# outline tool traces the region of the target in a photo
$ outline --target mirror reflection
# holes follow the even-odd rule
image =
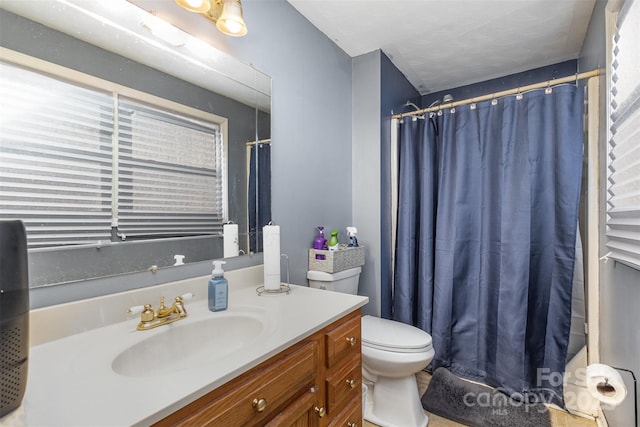
[[[270,77],[173,27],[180,39],[172,44],[151,33],[146,11],[127,1],[89,2],[80,0],[41,2],[18,1],[3,1],[0,13],[2,66],[16,67],[23,79],[28,71],[85,89],[92,89],[96,79],[107,86],[98,88],[116,100],[116,121],[120,126],[113,130],[119,149],[112,148],[121,172],[113,181],[112,199],[117,200],[108,210],[110,226],[106,236],[52,246],[36,236],[46,227],[34,220],[27,230],[33,241],[30,245],[30,286],[71,282],[205,260],[261,251],[260,230],[270,219],[270,161],[272,142],[270,138]],[[186,169],[185,162],[195,175],[211,169],[211,175],[224,177],[219,192],[213,194],[219,214],[205,231],[185,232],[188,217],[177,217],[178,228],[160,232],[137,223],[126,230],[123,224],[127,214],[135,220],[138,201],[126,206],[124,187],[134,196],[143,192],[145,186],[136,186],[136,179],[163,163],[165,170],[149,178],[151,191],[166,187],[166,194],[155,201],[157,214],[143,220],[149,223],[160,222],[159,218],[170,210],[169,193],[183,206],[190,205],[183,200],[204,200],[190,183],[181,187],[171,179],[169,169]],[[17,157],[15,145],[27,146],[22,129],[34,127],[25,125],[18,129],[19,120],[3,120],[3,135],[18,135],[11,141],[3,137],[1,154],[4,158]],[[197,155],[197,139],[212,126],[219,130],[211,131],[220,142],[219,168],[209,167],[208,157]],[[162,148],[153,148],[135,158],[135,130],[146,126],[157,133],[151,140],[155,143],[164,135],[169,142]],[[4,202],[0,206],[0,218],[15,218],[25,214]],[[41,202],[27,192],[13,204],[36,205]],[[3,96],[15,82],[9,82],[3,69]],[[223,230],[230,221],[233,225],[227,239],[223,239]],[[127,169],[122,165],[144,162],[147,166]],[[17,187],[0,177],[3,189]],[[37,183],[35,167],[27,177]],[[44,88],[34,87],[34,94],[44,94]],[[51,227],[59,231],[64,228],[59,221]],[[52,171],[45,180],[51,181],[55,175]],[[4,103],[3,110],[14,108]],[[128,132],[128,139],[120,136]],[[46,186],[34,184],[39,189]]]

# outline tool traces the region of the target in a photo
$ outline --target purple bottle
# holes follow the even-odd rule
[[[324,237],[323,231],[324,227],[323,226],[319,226],[317,227],[319,232],[313,243],[313,248],[316,249],[321,250],[325,249],[326,243],[327,245],[327,241]],[[320,254],[316,254],[315,257],[319,260],[323,260],[325,259],[325,255]]]

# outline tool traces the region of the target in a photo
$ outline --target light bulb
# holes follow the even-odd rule
[[[229,32],[236,34],[240,32],[243,26],[238,22],[232,20],[228,20],[221,24],[225,26]]]
[[[225,34],[238,37],[247,34],[247,28],[242,15],[242,8],[240,0],[224,0],[222,13],[216,24],[218,29]]]
[[[186,0],[186,3],[193,8],[199,8],[203,6],[204,1],[202,0]]]
[[[189,11],[199,13],[204,13],[208,11],[211,7],[210,0],[175,0],[178,5]]]

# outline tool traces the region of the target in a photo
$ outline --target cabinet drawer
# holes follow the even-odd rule
[[[344,359],[354,354],[361,352],[361,319],[358,312],[347,321],[336,328],[331,330],[325,334],[326,344],[326,365],[329,369],[334,366]]]
[[[331,374],[327,379],[326,383],[327,401],[327,411],[331,417],[336,414],[347,402],[357,396],[361,396],[362,386],[362,375],[360,354],[353,356]]]
[[[363,427],[362,410],[362,400],[360,394],[356,398],[352,399],[342,412],[333,419],[327,427]]]
[[[292,353],[268,366],[262,371],[256,374],[254,381],[241,383],[236,387],[195,414],[181,421],[178,425],[191,426],[244,426],[263,425],[281,411],[287,403],[306,392],[314,384],[317,368],[317,355],[318,349],[317,342],[313,341],[304,345]]]
[[[265,427],[315,427],[319,425],[320,417],[316,414],[315,410],[317,403],[316,391],[313,387],[295,401],[268,423]]]

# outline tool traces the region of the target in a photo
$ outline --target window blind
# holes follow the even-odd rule
[[[86,243],[111,239],[111,199],[113,104],[111,95],[73,85],[24,69],[0,62],[0,175],[0,219],[22,219],[27,231],[29,247],[52,246]]]
[[[118,144],[118,214],[117,223],[118,231],[126,236],[177,236],[211,234],[221,233],[224,215],[223,208],[223,144],[219,126],[185,116],[171,113],[127,99],[121,99],[119,103]]]
[[[626,0],[618,16],[613,44],[611,71],[610,116],[610,136],[609,143],[607,203],[607,244],[611,257],[640,269],[640,56],[637,51],[640,44],[640,0]]]
[[[147,238],[187,236],[220,233],[225,212],[225,164],[221,129],[218,124],[94,89],[80,86],[6,63],[0,64],[0,219],[19,219],[25,222],[29,248],[97,243],[120,237]]]

